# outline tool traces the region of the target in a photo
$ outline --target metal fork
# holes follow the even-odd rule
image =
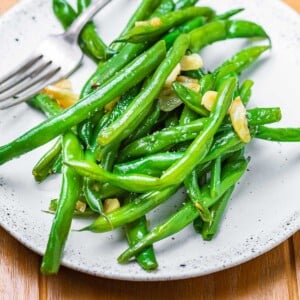
[[[83,55],[77,43],[80,32],[86,23],[101,9],[108,4],[111,0],[99,0],[92,4],[75,20],[71,26],[65,33],[57,35],[49,35],[31,55],[18,67],[0,79],[0,110],[8,108],[27,100],[36,94],[48,85],[68,76],[78,68],[82,60]]]

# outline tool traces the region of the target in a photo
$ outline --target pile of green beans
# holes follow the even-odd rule
[[[62,180],[59,198],[51,201],[49,210],[55,215],[53,221],[41,267],[42,274],[54,274],[58,272],[73,218],[96,216],[91,224],[81,230],[99,233],[124,228],[129,247],[119,256],[118,261],[123,264],[134,258],[143,269],[149,271],[159,268],[155,254],[154,243],[178,232],[191,224],[205,241],[213,239],[219,230],[220,224],[236,185],[246,171],[249,161],[243,156],[247,145],[240,137],[239,133],[228,115],[234,99],[240,98],[245,110],[245,122],[249,130],[251,141],[256,138],[275,142],[300,142],[300,128],[274,128],[266,126],[281,121],[281,112],[279,107],[264,107],[248,108],[254,82],[249,79],[242,81],[240,75],[271,49],[270,38],[261,26],[250,21],[229,19],[243,10],[239,8],[218,14],[211,7],[196,7],[197,0],[143,0],[119,35],[108,48],[97,34],[95,24],[90,21],[84,28],[79,39],[79,44],[85,53],[101,63],[83,87],[79,101],[72,106],[64,110],[50,97],[41,93],[28,102],[31,107],[41,110],[48,119],[6,145],[0,146],[0,165],[20,156],[52,140],[56,140],[51,149],[44,154],[31,171],[39,184],[53,174],[62,173]],[[260,39],[268,43],[264,46],[252,46],[242,50],[213,70],[198,67],[180,71],[180,76],[198,88],[194,90],[176,77],[168,88],[166,82],[185,56],[200,52],[205,47],[213,43],[233,38],[251,38]],[[147,214],[164,202],[169,200],[182,187],[187,192],[178,211],[169,215],[165,221],[151,229]],[[76,10],[65,0],[53,0],[53,11],[66,30],[82,11],[90,4],[91,0],[78,0]],[[159,101],[162,91],[168,89],[179,104],[167,112],[162,110]],[[217,95],[210,110],[203,106],[202,101],[208,91]],[[106,205],[113,199],[119,206],[110,211]],[[83,212],[78,210],[78,205],[84,206]]]

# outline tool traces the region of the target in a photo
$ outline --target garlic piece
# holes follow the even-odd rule
[[[201,102],[202,105],[209,111],[211,111],[216,101],[217,96],[217,92],[215,91],[207,91],[203,96]]]
[[[169,75],[164,85],[164,87],[169,88],[172,86],[173,82],[175,82],[177,78],[177,77],[180,73],[180,64],[177,64],[176,66]]]
[[[232,125],[233,125],[234,130],[237,134],[241,140],[242,142],[247,143],[251,140],[251,137],[250,132],[248,127],[248,123],[246,115],[246,109],[242,102],[240,97],[237,97],[232,103],[229,109],[229,113]]]
[[[196,70],[202,67],[203,66],[203,62],[202,58],[199,54],[195,53],[193,54],[184,56],[181,60],[180,62],[180,66],[182,71]]]
[[[120,208],[120,203],[118,199],[116,198],[109,198],[104,201],[104,204],[103,209],[104,213],[108,213],[114,211],[119,208]]]

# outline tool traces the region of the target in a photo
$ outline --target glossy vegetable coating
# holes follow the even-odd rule
[[[191,223],[195,219],[199,216],[198,210],[193,202],[188,202],[176,213],[170,217],[167,221],[160,225],[156,227],[144,238],[140,242],[129,248],[120,255],[118,259],[119,263],[123,263],[127,262],[130,258],[138,253],[146,247],[162,239],[174,234],[182,229]],[[229,164],[224,167],[222,181],[220,187],[221,196],[222,195],[239,180],[246,170],[247,164],[247,160],[240,160]],[[202,192],[204,203],[209,207],[213,205],[220,198],[211,198],[209,194],[209,187],[207,186],[205,190]]]
[[[47,245],[46,251],[44,255],[41,267],[41,272],[44,274],[54,274],[58,272],[60,261],[66,240],[69,232],[76,203],[80,196],[81,190],[81,178],[72,169],[67,166],[63,166],[63,176],[61,190],[58,205],[52,225],[50,234]],[[63,150],[63,157],[65,160],[72,159],[78,159],[82,158],[82,154],[81,147],[76,137],[73,133],[66,133],[62,140]]]
[[[169,50],[165,59],[160,65],[140,93],[129,106],[120,118],[119,118],[109,126],[102,131],[98,139],[98,143],[103,146],[115,140],[121,141],[133,131],[139,124],[145,115],[145,112],[149,111],[153,102],[161,90],[167,78],[171,72],[180,61],[187,49],[189,44],[189,35],[182,34],[175,42],[173,47]]]
[[[91,115],[96,112],[106,104],[115,98],[140,82],[158,65],[165,55],[165,43],[162,40],[155,45],[132,62],[121,72],[117,74],[113,77],[96,92],[86,97],[69,108],[65,110],[60,114],[45,121],[40,124],[12,142],[4,146],[0,147],[0,164],[11,159],[27,152],[37,147],[46,143],[55,137],[69,129],[73,126],[84,120]]]
[[[167,14],[160,17],[159,20],[159,25],[152,25],[150,21],[149,24],[137,26],[130,30],[127,34],[122,37],[119,41],[126,41],[132,43],[140,43],[158,38],[160,36],[165,33],[172,28],[184,23],[193,18],[201,16],[207,17],[209,20],[213,17],[215,13],[211,8],[205,7],[191,7],[182,10],[171,12]]]
[[[238,38],[252,38],[250,37],[264,38],[268,39],[269,38],[267,34],[262,27],[254,23],[249,21],[237,20],[224,20],[226,21],[216,20],[218,21],[213,21],[199,28],[194,30],[190,33],[191,39],[190,50],[193,52],[197,52],[201,50],[205,46],[215,42],[227,39]]]
[[[300,140],[300,128],[271,128],[264,126],[258,126],[257,132],[255,136],[257,138],[266,140],[270,141],[283,142],[299,142]]]

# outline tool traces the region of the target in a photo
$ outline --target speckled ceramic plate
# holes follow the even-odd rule
[[[205,242],[189,227],[176,235],[156,244],[156,250],[160,266],[157,271],[150,273],[143,271],[134,263],[119,265],[115,259],[126,247],[122,230],[100,235],[89,233],[72,232],[67,243],[62,263],[71,268],[94,275],[111,278],[130,280],[168,280],[192,277],[206,274],[227,268],[249,260],[274,247],[286,239],[299,229],[300,221],[299,181],[300,175],[300,144],[285,144],[256,141],[247,149],[252,159],[247,173],[240,182],[226,212],[221,231],[213,241]],[[299,80],[300,76],[300,19],[298,15],[279,1],[269,0],[202,0],[202,5],[209,4],[221,12],[231,8],[243,7],[247,9],[239,17],[255,21],[263,25],[272,38],[274,48],[243,76],[254,79],[255,85],[252,104],[262,106],[281,106],[283,114],[282,125],[299,126],[300,100]],[[35,183],[31,175],[31,169],[34,163],[48,146],[47,145],[0,167],[0,223],[4,228],[25,245],[40,254],[44,251],[51,222],[52,216],[43,212],[47,207],[50,199],[57,197],[59,190],[59,178],[55,177],[40,185]],[[51,11],[51,0],[25,0],[0,19],[0,75],[19,63],[46,34],[60,32],[61,30]],[[0,144],[4,144],[41,121],[43,117],[24,104],[13,109],[0,113]],[[116,35],[139,1],[133,0],[114,0],[112,4],[97,16],[97,22],[105,39],[109,41]],[[202,52],[207,67],[213,67],[238,50],[248,45],[245,40],[218,43]],[[181,193],[153,212],[151,226],[162,221],[167,212],[175,211]],[[94,68],[90,61],[85,61],[80,69],[72,78],[75,87],[78,91]],[[73,228],[80,228],[89,222],[76,219],[73,223]]]

